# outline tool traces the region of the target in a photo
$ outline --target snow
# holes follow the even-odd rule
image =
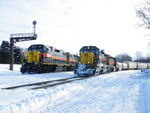
[[[114,72],[93,77],[88,79],[76,81],[69,83],[45,89],[32,90],[31,87],[26,87],[9,90],[0,89],[0,113],[150,113],[150,70],[131,70],[127,71]],[[75,76],[72,72],[50,73],[40,74],[24,74],[22,75],[19,71],[20,65],[15,65],[14,71],[8,71],[10,65],[0,64],[0,88],[18,85],[38,82],[56,79],[72,77]]]
[[[76,73],[74,74],[77,74],[81,76],[88,75],[92,75],[94,73],[94,69],[93,68],[89,68],[87,69],[85,64],[78,64],[78,68],[76,69]]]

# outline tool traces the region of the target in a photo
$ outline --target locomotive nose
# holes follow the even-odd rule
[[[40,52],[38,51],[28,51],[27,54],[27,62],[30,63],[38,63],[40,60],[40,55],[39,57]]]
[[[80,57],[81,61],[81,64],[94,64],[94,53],[90,52],[85,52],[87,53],[81,53],[80,55],[81,59]]]

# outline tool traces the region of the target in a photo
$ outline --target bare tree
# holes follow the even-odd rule
[[[132,61],[132,57],[125,53],[121,54],[120,54],[115,57],[116,58],[118,62],[131,61]]]
[[[142,22],[142,23],[138,25],[143,26],[149,29],[150,29],[150,1],[149,0],[145,0],[145,2],[137,6],[136,11],[137,17],[139,17]]]
[[[137,50],[135,54],[136,58],[136,61],[138,61],[143,58],[142,52],[138,51]]]

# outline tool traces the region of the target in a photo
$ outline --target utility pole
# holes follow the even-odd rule
[[[36,35],[35,30],[37,22],[35,21],[33,21],[33,33],[23,33],[11,34],[10,37],[10,70],[14,71],[13,70],[14,58],[14,44],[18,42],[27,41],[32,40],[36,40],[37,36],[37,33]]]

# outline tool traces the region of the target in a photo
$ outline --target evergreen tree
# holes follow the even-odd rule
[[[21,48],[17,47],[15,47],[14,50],[14,63],[17,64],[22,64],[23,62],[24,56]]]
[[[0,63],[5,64],[9,64],[10,62],[9,63],[10,57],[10,43],[7,41],[2,41],[2,43],[0,47]],[[24,56],[21,48],[17,47],[18,46],[14,46],[14,53],[13,51],[14,57],[14,62],[15,64],[19,64],[23,63]]]
[[[10,45],[8,41],[2,41],[1,47],[0,50],[0,63],[7,64],[9,63],[9,55]]]

